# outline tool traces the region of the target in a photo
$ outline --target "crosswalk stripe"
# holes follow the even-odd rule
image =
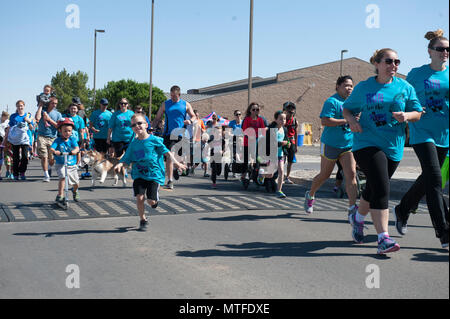
[[[284,201],[284,199],[281,199],[279,200],[275,198],[270,198],[270,199],[266,197],[260,196],[261,197],[256,197],[257,200],[261,201],[272,204],[270,203],[276,202],[277,205],[283,208],[288,209],[291,207],[285,204],[280,201]]]
[[[182,207],[179,206],[175,204],[169,200],[166,201],[164,201],[164,204],[174,209],[176,210],[174,211],[184,212],[188,211]]]
[[[82,217],[86,217],[90,216],[81,206],[76,204],[73,204],[68,207],[78,215]]]
[[[69,218],[70,216],[64,211],[57,209],[55,209],[54,212],[59,218]]]
[[[100,207],[97,203],[93,202],[91,204],[90,202],[90,207],[94,209],[97,213],[103,216],[108,215],[110,214],[104,209],[105,208]]]
[[[201,201],[198,199],[191,199],[199,202],[200,202],[204,205],[209,207],[210,208],[214,210],[224,210],[224,208],[218,206],[213,204],[206,200],[201,200]]]
[[[205,211],[205,209],[199,206],[198,206],[191,202],[189,202],[186,200],[179,198],[177,198],[177,201],[196,210],[199,211]]]
[[[241,206],[240,207],[240,208],[245,205],[246,205],[252,208],[256,208],[258,207],[248,203],[243,203],[243,202],[238,200],[233,197],[229,196],[226,197],[222,197],[226,200],[230,202],[233,202]]]
[[[243,198],[243,201],[244,203],[248,201],[255,203],[259,206],[263,206],[269,208],[273,208],[274,206],[272,204],[262,203],[248,197],[244,197],[240,196],[240,198]]]
[[[128,211],[123,208],[119,206],[114,202],[108,201],[104,201],[103,203],[107,206],[111,208],[111,209],[115,211],[120,215],[128,215],[130,214],[129,211]],[[128,203],[123,202],[126,204]]]
[[[48,219],[47,215],[44,213],[44,209],[40,208],[37,208],[32,211],[34,215],[35,215],[37,219]]]
[[[216,202],[222,205],[232,209],[238,209],[240,208],[236,206],[231,203],[230,203],[223,201],[220,199],[216,197],[206,197],[212,202]]]
[[[13,216],[15,220],[25,220],[26,218],[23,214],[19,209],[14,209],[10,208],[10,211]]]

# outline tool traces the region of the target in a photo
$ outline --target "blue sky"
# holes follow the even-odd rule
[[[89,74],[89,87],[93,88],[93,65],[94,29],[105,29],[106,33],[97,35],[97,88],[101,88],[109,81],[124,79],[149,82],[151,0],[112,1],[108,0],[32,0],[10,1],[0,0],[0,112],[8,103],[10,112],[15,110],[15,101],[25,99],[27,111],[35,111],[35,97],[56,72],[65,68],[71,73],[80,70]],[[350,50],[344,57],[357,57],[367,61],[376,49],[390,47],[397,50],[402,61],[400,72],[406,74],[412,68],[429,62],[426,48],[427,42],[423,37],[426,31],[443,28],[447,37],[449,30],[448,0],[424,0],[349,0],[341,1],[319,0],[312,1],[292,0],[254,0],[254,31],[253,76],[269,77],[281,72],[338,60],[342,49]],[[246,78],[248,73],[249,0],[155,0],[154,63],[153,84],[166,91],[174,84],[179,85],[183,91]],[[77,5],[80,11],[80,28],[68,28],[66,8],[72,4]],[[366,6],[375,4],[379,7],[380,28],[368,28]]]

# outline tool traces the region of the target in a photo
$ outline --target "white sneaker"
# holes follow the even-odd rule
[[[295,184],[288,178],[287,177],[284,181],[285,184]]]
[[[50,177],[48,176],[46,176],[43,178],[43,182],[48,183],[50,182]]]

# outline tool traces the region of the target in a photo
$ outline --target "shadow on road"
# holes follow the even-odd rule
[[[47,238],[49,237],[60,236],[74,235],[91,234],[112,234],[125,233],[131,230],[134,231],[139,231],[139,228],[133,227],[120,227],[113,230],[78,230],[74,231],[56,232],[33,233],[15,233],[12,235],[19,236],[43,236]]]
[[[282,257],[334,257],[339,256],[343,257],[356,256],[369,257],[380,260],[386,260],[390,259],[390,255],[367,254],[355,252],[356,249],[365,248],[375,249],[375,245],[366,245],[377,241],[377,235],[370,235],[365,238],[365,244],[355,244],[350,241],[324,241],[276,243],[253,242],[234,245],[230,244],[217,245],[226,248],[226,250],[215,249],[192,251],[178,251],[176,255],[182,257],[198,258],[211,257],[242,257],[259,258]],[[421,261],[448,262],[448,254],[442,255],[436,255],[429,253],[423,253],[421,254],[415,254],[412,260]],[[409,247],[402,247],[402,249],[426,250],[444,253],[446,251],[441,249]],[[336,252],[319,252],[328,248],[343,248],[347,249],[348,253]]]

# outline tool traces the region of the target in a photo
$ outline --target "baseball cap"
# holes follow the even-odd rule
[[[104,105],[108,105],[109,103],[107,99],[106,98],[102,98],[100,101],[100,104]]]
[[[77,104],[77,105],[82,104],[80,98],[78,97],[73,97],[72,99],[72,103]]]

